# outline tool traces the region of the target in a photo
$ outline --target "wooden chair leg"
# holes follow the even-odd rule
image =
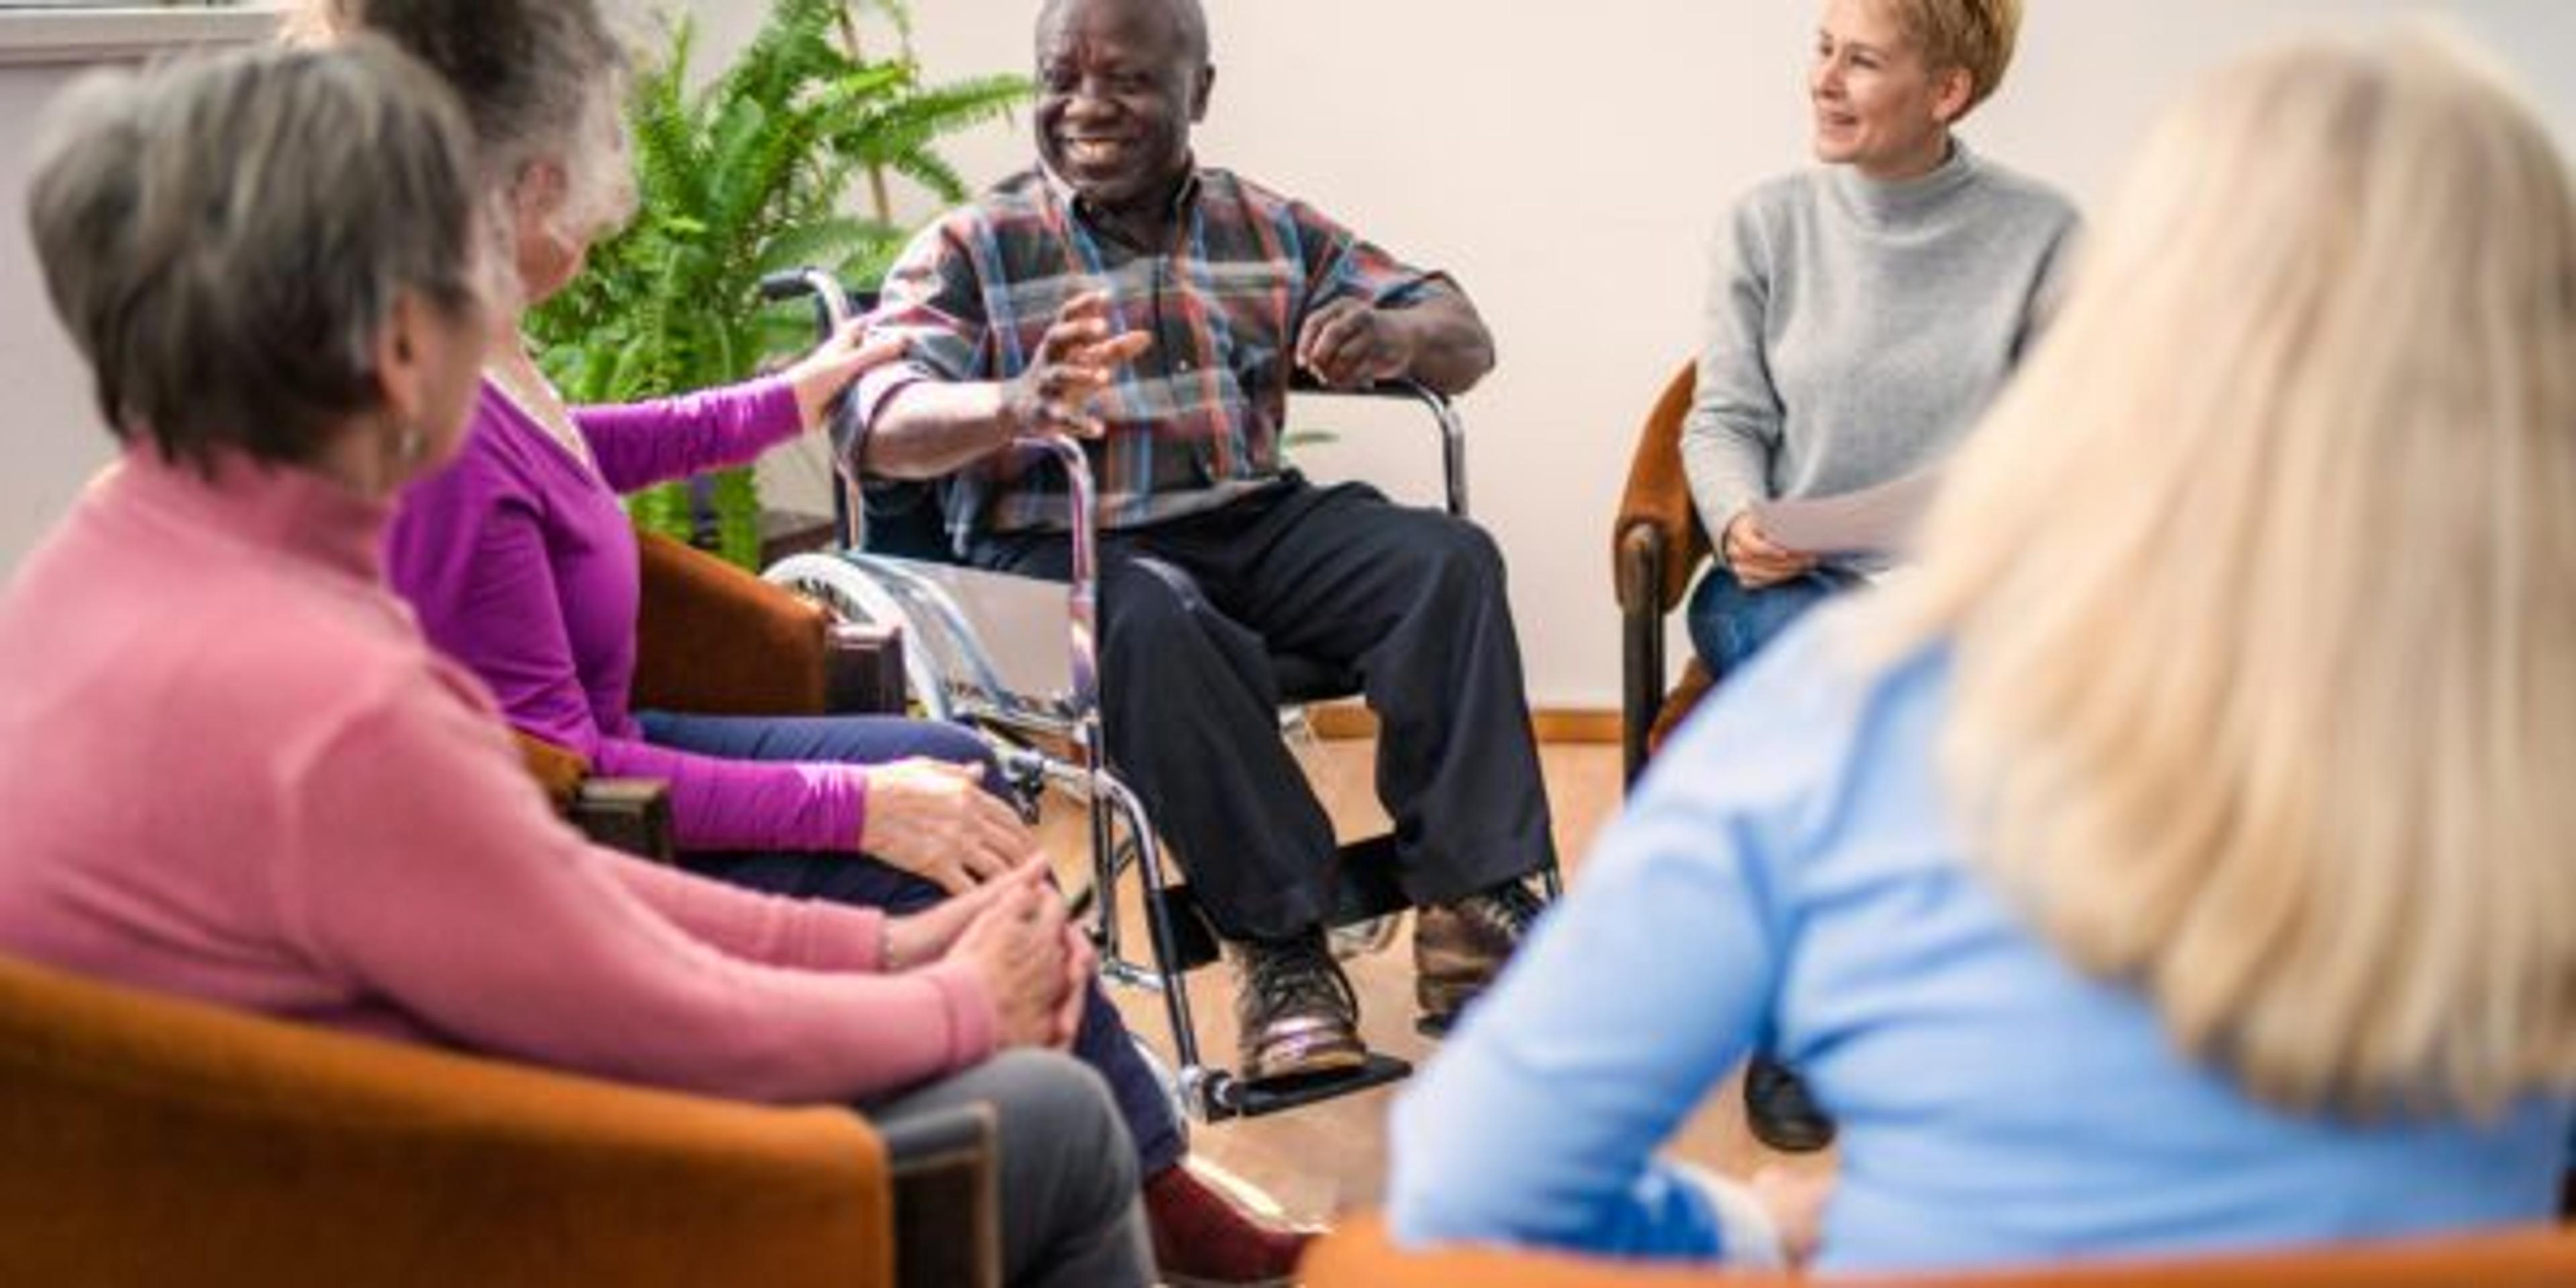
[[[1649,735],[1663,701],[1666,666],[1663,615],[1659,612],[1665,553],[1659,532],[1641,525],[1623,534],[1619,548],[1620,599],[1623,607],[1622,716],[1623,784],[1632,784],[1643,769],[1649,750]]]

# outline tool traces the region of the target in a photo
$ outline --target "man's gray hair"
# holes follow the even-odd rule
[[[168,458],[207,466],[226,448],[278,463],[309,462],[349,419],[381,405],[377,344],[399,294],[411,290],[443,310],[480,307],[482,293],[471,141],[454,101],[432,75],[392,48],[370,40],[334,50],[251,49],[142,74],[99,72],[68,91],[51,113],[34,168],[27,215],[53,306],[93,369],[98,405],[119,439],[148,436]]]
[[[1159,0],[1176,25],[1184,48],[1198,66],[1205,66],[1211,59],[1211,41],[1208,23],[1201,0]],[[1083,0],[1044,0],[1034,27],[1041,41],[1068,6]]]

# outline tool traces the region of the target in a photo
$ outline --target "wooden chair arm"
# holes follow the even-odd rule
[[[1680,436],[1695,390],[1696,367],[1686,365],[1666,386],[1640,430],[1625,490],[1613,527],[1614,582],[1623,608],[1650,609],[1658,615],[1669,613],[1681,604],[1696,571],[1711,551],[1709,538],[1696,512],[1681,461]],[[1630,571],[1639,529],[1652,532],[1662,551],[1660,578],[1642,582]]]
[[[901,629],[893,624],[835,622],[828,628],[825,640],[826,695],[825,709],[834,714],[902,714],[907,708],[906,672]]]
[[[665,865],[676,863],[676,842],[671,810],[669,784],[656,778],[592,778],[585,780],[565,816],[594,844]]]
[[[675,846],[667,783],[649,779],[592,777],[588,759],[579,753],[516,729],[512,732],[524,762],[555,811],[596,844],[662,863],[674,862]]]
[[[1623,783],[1633,783],[1641,773],[1651,750],[1650,733],[1664,704],[1667,667],[1665,617],[1658,597],[1667,556],[1665,530],[1650,522],[1639,521],[1623,528],[1617,548],[1617,571],[1622,625],[1622,739]]]

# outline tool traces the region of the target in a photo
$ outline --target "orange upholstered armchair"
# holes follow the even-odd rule
[[[900,638],[885,628],[836,626],[822,608],[724,561],[661,535],[638,533],[641,582],[637,671],[631,693],[634,708],[711,714],[786,715],[898,712],[905,702]],[[523,735],[518,740],[532,774],[564,813],[600,843],[667,861],[670,856],[667,792],[649,781],[592,779],[586,759],[571,750]]]
[[[704,552],[656,534],[638,534],[642,579],[637,670],[631,691],[634,708],[714,714],[773,715],[900,711],[904,704],[900,644],[880,631],[836,626],[821,607]]]
[[[2197,1259],[2065,1267],[1972,1275],[1937,1275],[1897,1280],[1817,1280],[1784,1275],[1666,1269],[1553,1254],[1472,1249],[1412,1255],[1393,1249],[1375,1217],[1347,1223],[1312,1248],[1301,1270],[1307,1288],[1439,1288],[1470,1284],[1485,1288],[1794,1288],[1804,1285],[1883,1283],[1904,1288],[2417,1288],[2422,1285],[2476,1285],[2480,1288],[2557,1288],[2576,1283],[2576,1229],[2536,1227],[2450,1240],[2346,1246]]]
[[[1667,384],[1640,429],[1626,487],[1612,531],[1614,583],[1623,620],[1622,739],[1625,777],[1633,781],[1654,746],[1713,685],[1713,678],[1695,657],[1688,663],[1679,685],[1666,694],[1666,618],[1683,604],[1698,569],[1711,555],[1711,542],[1695,511],[1682,466],[1679,437],[1695,391],[1695,367],[1687,365]]]
[[[888,1137],[839,1107],[769,1108],[666,1093],[336,1033],[113,987],[0,958],[0,1282],[19,1284],[471,1284],[475,1285],[756,1283],[766,1288],[991,1282],[991,1122],[976,1110]]]

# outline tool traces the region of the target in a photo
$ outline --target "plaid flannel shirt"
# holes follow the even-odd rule
[[[1175,242],[1162,252],[1131,247],[1095,227],[1068,186],[1033,168],[923,231],[889,274],[869,338],[901,337],[908,357],[867,374],[858,390],[860,435],[890,398],[912,383],[1005,380],[1023,373],[1061,305],[1087,289],[1107,294],[1116,330],[1148,330],[1155,342],[1097,402],[1107,435],[1087,445],[1099,489],[1099,523],[1109,529],[1144,525],[1220,506],[1281,477],[1279,445],[1297,338],[1307,315],[1335,299],[1356,298],[1381,307],[1403,307],[1446,285],[1446,277],[1409,268],[1314,209],[1214,168],[1197,170],[1179,192]],[[1005,451],[943,480],[942,501],[949,536],[961,547],[973,533],[1063,529],[1065,482],[1053,459]]]

